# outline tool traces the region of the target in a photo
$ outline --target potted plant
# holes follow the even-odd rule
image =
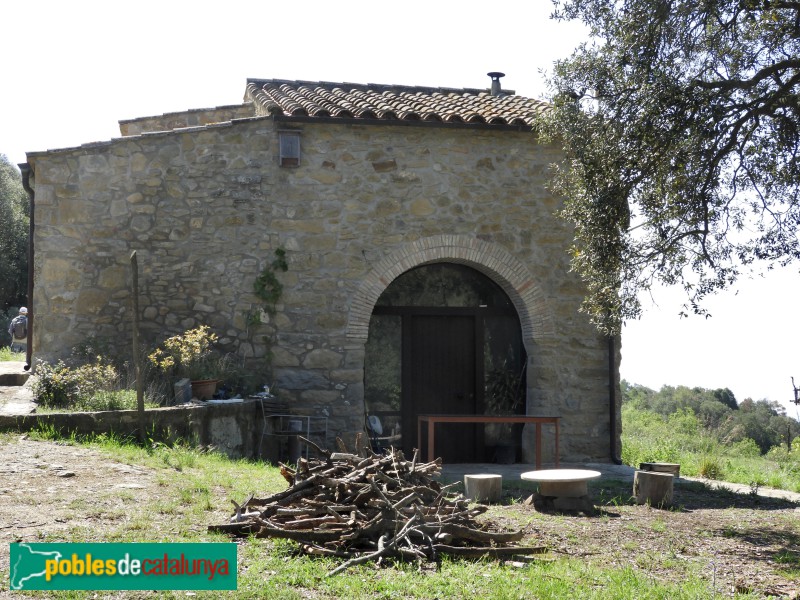
[[[221,357],[213,350],[212,345],[218,338],[206,324],[169,338],[163,342],[162,346],[155,349],[148,358],[158,369],[177,378],[188,378],[191,382],[193,396],[203,400],[211,398],[216,390],[217,385],[224,374],[226,361],[225,357]]]
[[[486,414],[493,415],[512,415],[517,414],[522,405],[523,400],[522,387],[522,373],[519,374],[507,367],[504,361],[502,367],[489,371],[486,378],[486,387],[485,402]],[[496,428],[494,437],[499,441],[495,447],[495,461],[504,464],[510,464],[514,462],[516,457],[517,444],[513,442],[513,424],[503,423]]]

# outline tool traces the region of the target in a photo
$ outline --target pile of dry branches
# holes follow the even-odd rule
[[[447,486],[443,487],[433,478],[441,472],[441,460],[417,464],[417,453],[412,461],[406,460],[400,450],[391,449],[380,455],[364,449],[358,454],[352,454],[345,451],[333,453],[319,449],[325,459],[308,461],[301,459],[296,470],[282,465],[282,473],[291,485],[288,489],[262,499],[251,497],[241,504],[234,503],[236,510],[230,524],[210,526],[209,530],[261,537],[280,537],[296,541],[305,553],[341,557],[349,559],[328,574],[333,575],[353,565],[387,557],[436,560],[440,554],[499,557],[544,552],[542,547],[518,547],[507,545],[521,539],[522,532],[498,532],[476,522],[475,518],[487,510],[486,506],[469,504],[464,498],[446,496]]]

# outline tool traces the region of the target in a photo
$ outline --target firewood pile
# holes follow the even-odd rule
[[[209,530],[244,536],[287,538],[295,541],[306,554],[342,557],[348,559],[328,574],[335,575],[352,565],[389,558],[436,560],[442,554],[476,557],[480,556],[507,557],[545,552],[543,547],[521,547],[510,545],[522,538],[522,532],[493,531],[491,525],[478,523],[475,518],[489,510],[485,505],[471,505],[463,497],[447,495],[448,486],[443,486],[434,478],[441,473],[441,459],[426,463],[405,459],[402,451],[392,448],[379,455],[361,447],[359,453],[350,454],[338,439],[341,452],[318,449],[325,459],[299,460],[296,470],[282,464],[281,472],[290,484],[287,489],[264,498],[251,497],[241,504],[234,502],[235,512],[229,524],[210,526]]]

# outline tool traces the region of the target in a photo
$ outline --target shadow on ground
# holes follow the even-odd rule
[[[778,498],[761,496],[754,493],[743,493],[720,487],[718,482],[708,483],[678,479],[674,486],[672,506],[654,510],[685,513],[703,509],[744,509],[768,511],[778,511],[796,509],[800,510],[800,504],[794,501]],[[615,507],[636,505],[632,492],[632,482],[623,478],[605,478],[589,483],[589,494],[597,509],[597,513],[589,516],[600,517],[615,517],[620,515],[615,511]],[[536,483],[512,480],[504,482],[502,504],[508,505],[522,503],[537,490]],[[453,491],[463,491],[463,484],[455,483]]]

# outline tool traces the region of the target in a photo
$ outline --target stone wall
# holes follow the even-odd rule
[[[262,429],[262,415],[259,402],[245,401],[241,403],[188,405],[147,410],[144,414],[148,439],[169,443],[182,441],[206,447],[212,447],[232,458],[253,458],[258,456]],[[0,430],[28,431],[51,428],[66,437],[73,433],[79,436],[104,434],[134,439],[138,436],[138,413],[134,410],[118,411],[32,414],[21,416],[0,416]],[[274,455],[268,458],[276,460],[278,456]]]
[[[245,104],[225,106],[168,113],[156,116],[151,116],[119,121],[120,131],[123,136],[140,135],[146,133],[170,131],[176,129],[202,126],[255,116],[253,106],[250,102]]]
[[[363,427],[363,359],[369,316],[376,299],[393,278],[409,268],[432,261],[460,262],[482,271],[503,287],[519,311],[528,357],[528,413],[562,416],[562,459],[607,458],[609,445],[607,345],[578,311],[584,288],[568,270],[569,227],[554,215],[560,204],[545,188],[548,165],[560,158],[555,148],[538,145],[530,132],[461,127],[278,122],[265,117],[162,133],[152,133],[74,149],[28,155],[34,171],[36,216],[34,356],[45,361],[68,355],[71,347],[93,334],[129,343],[131,315],[129,255],[138,251],[142,337],[146,345],[205,322],[220,335],[222,346],[267,382],[274,383],[294,411],[330,414],[332,430],[349,437]],[[253,280],[272,262],[277,248],[285,249],[289,270],[278,275],[285,288],[274,315],[270,315],[253,292]],[[301,162],[298,168],[278,167],[278,130],[289,128],[301,130]]]

